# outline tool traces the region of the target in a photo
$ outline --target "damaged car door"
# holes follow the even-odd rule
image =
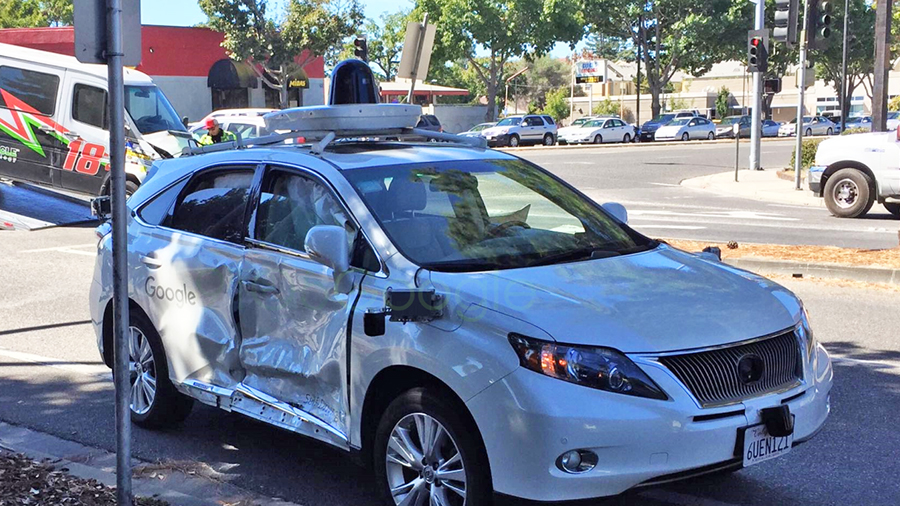
[[[240,320],[242,332],[240,359],[245,375],[242,390],[262,401],[292,412],[292,407],[317,418],[315,425],[328,431],[332,440],[346,440],[349,419],[347,388],[347,326],[353,303],[358,295],[358,280],[354,278],[350,293],[337,293],[331,269],[315,261],[307,254],[304,242],[309,229],[318,225],[334,225],[345,228],[349,247],[357,234],[357,229],[326,183],[310,172],[269,166],[261,184],[257,206],[250,219],[250,235],[241,274],[240,295]],[[304,427],[286,427],[303,433]]]

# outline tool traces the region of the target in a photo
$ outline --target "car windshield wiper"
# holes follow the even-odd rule
[[[585,248],[560,253],[542,257],[526,265],[529,267],[554,264],[557,263],[575,261],[585,259],[593,259],[606,258],[620,255],[620,251],[606,250],[598,248]]]

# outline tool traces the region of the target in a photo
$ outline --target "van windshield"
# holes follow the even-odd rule
[[[140,133],[145,135],[157,132],[170,130],[187,131],[178,115],[162,91],[153,85],[141,86],[125,85],[125,107]]]

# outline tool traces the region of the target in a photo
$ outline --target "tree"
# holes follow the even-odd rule
[[[393,81],[396,76],[405,39],[407,25],[410,20],[410,10],[406,9],[393,13],[382,13],[378,22],[367,20],[364,30],[368,37],[368,46],[369,60],[371,64],[377,65],[376,73],[387,81]]]
[[[713,0],[705,2],[698,2],[691,0],[649,0],[645,2],[634,2],[630,0],[586,0],[585,15],[592,31],[617,38],[624,44],[640,45],[643,63],[652,100],[652,114],[657,117],[661,109],[660,96],[677,70],[684,70],[692,75],[699,75],[707,71],[715,63],[727,58],[732,58],[739,53],[739,48],[745,48],[745,34],[752,18],[751,3],[728,0]],[[634,55],[626,57],[631,61],[635,59]]]
[[[231,57],[237,60],[248,60],[263,67],[268,75],[261,75],[268,86],[281,90],[281,107],[287,107],[287,82],[292,70],[303,67],[321,55],[329,62],[335,60],[346,38],[352,35],[362,23],[363,15],[358,0],[284,0],[283,13],[276,18],[267,13],[268,2],[264,0],[199,0],[199,6],[209,18],[209,27],[225,34],[223,46]],[[303,60],[294,60],[303,54]]]
[[[716,114],[719,119],[726,117],[730,109],[730,105],[731,93],[727,87],[723,86],[718,92],[715,103],[716,110]]]
[[[73,25],[73,10],[74,9],[73,0],[40,0],[41,7],[47,22],[51,26]]]
[[[515,58],[524,57],[534,58],[548,52],[558,40],[573,45],[584,36],[584,24],[577,0],[418,0],[417,12],[429,14],[429,21],[437,24],[436,51],[431,61],[439,65],[446,61],[467,60],[483,83],[488,104],[494,104],[505,76],[504,71],[506,63]],[[494,119],[496,111],[490,106],[485,119],[489,121]],[[476,57],[479,48],[487,55],[483,58]]]
[[[569,93],[569,89],[565,87],[560,87],[556,89],[549,91],[545,94],[545,105],[543,109],[543,113],[552,116],[556,122],[569,118],[570,113],[570,106],[567,100]]]
[[[72,0],[1,0],[0,5],[0,28],[44,27],[49,26],[71,25],[73,20],[73,5]]]
[[[620,111],[620,104],[614,102],[608,97],[602,101],[598,102],[594,107],[592,114],[599,116],[617,116]]]
[[[848,114],[853,93],[857,87],[868,82],[871,88],[871,79],[875,69],[872,54],[874,42],[875,9],[864,0],[850,0],[847,80],[848,92],[841,109],[844,115]],[[842,76],[842,47],[844,7],[843,2],[835,2],[833,32],[826,47],[815,52],[813,58],[816,63],[816,76],[839,90]]]
[[[511,74],[528,67],[527,71],[516,79],[516,87],[510,86],[511,96],[516,90],[515,99],[523,98],[529,103],[533,103],[539,110],[545,106],[547,93],[570,84],[571,80],[571,66],[564,60],[554,58],[547,56],[542,56],[531,61],[519,60],[511,64],[511,71],[504,74]]]

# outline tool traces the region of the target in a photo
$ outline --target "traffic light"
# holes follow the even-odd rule
[[[765,94],[772,95],[776,94],[781,92],[782,84],[782,78],[774,78],[772,79],[766,79],[764,82],[764,90]]]
[[[775,27],[773,33],[774,42],[786,43],[789,47],[797,42],[797,33],[799,9],[799,0],[775,0],[775,10],[774,20]]]
[[[768,56],[767,47],[767,31],[763,30],[754,30],[749,32],[748,37],[748,72],[761,72],[765,73],[767,70],[767,60]]]
[[[808,34],[808,49],[814,49],[823,48],[827,43],[832,31],[831,27],[833,19],[833,5],[831,1],[827,0],[810,0],[807,28]]]
[[[359,59],[363,61],[368,62],[367,38],[364,34],[359,36],[358,35],[354,41],[355,50],[354,48],[354,55]]]

